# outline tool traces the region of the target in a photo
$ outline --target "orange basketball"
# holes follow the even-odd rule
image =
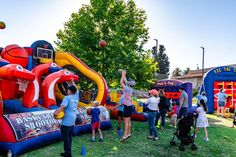
[[[5,29],[6,26],[4,22],[2,21],[0,21],[0,29]]]
[[[24,48],[17,46],[19,45],[14,44],[6,46],[2,51],[1,56],[1,57],[13,64],[18,64],[22,66],[22,67],[26,67],[28,63],[28,53]]]

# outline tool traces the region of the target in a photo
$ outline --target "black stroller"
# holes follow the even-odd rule
[[[196,126],[196,122],[197,114],[195,113],[188,113],[187,115],[180,119],[180,121],[178,123],[176,131],[173,136],[172,140],[170,141],[170,145],[175,147],[176,143],[175,139],[178,138],[176,139],[180,140],[179,150],[182,151],[184,151],[185,150],[184,145],[190,145],[191,143],[191,149],[193,150],[197,150],[197,146],[194,144],[195,132]],[[193,133],[190,132],[193,130]]]

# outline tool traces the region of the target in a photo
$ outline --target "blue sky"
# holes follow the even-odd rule
[[[205,67],[211,67],[236,63],[236,15],[234,10],[236,6],[236,0],[149,0],[135,0],[138,8],[142,8],[146,11],[148,18],[146,25],[149,27],[150,40],[145,46],[146,49],[150,48],[155,45],[155,41],[152,39],[158,39],[159,43],[165,45],[167,54],[169,57],[171,65],[171,72],[175,67],[179,67],[182,69],[189,67],[192,69],[196,69],[198,64],[201,69],[202,63],[202,50],[200,46],[205,46]],[[4,30],[0,30],[0,48],[10,44],[17,44],[21,46],[29,46],[36,40],[43,39],[53,43],[56,39],[56,34],[58,30],[63,28],[63,24],[70,18],[71,13],[79,10],[83,3],[89,3],[89,0],[21,0],[1,0],[0,3],[1,8],[0,13],[0,21],[5,21],[7,28]]]

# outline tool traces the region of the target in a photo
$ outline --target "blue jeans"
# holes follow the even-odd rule
[[[155,121],[157,113],[158,112],[148,112],[148,123],[150,131],[150,136],[153,136],[154,133],[154,137],[158,137],[157,132],[155,125]]]
[[[165,120],[167,111],[165,110],[163,111],[161,111],[160,114],[157,114],[155,123],[156,127],[158,125],[158,121],[161,116],[161,126],[164,127],[165,125]]]
[[[62,138],[64,142],[64,149],[65,157],[72,157],[71,150],[72,136],[73,130],[73,126],[66,126],[62,125],[61,128],[61,132]]]

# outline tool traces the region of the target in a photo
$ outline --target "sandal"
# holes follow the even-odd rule
[[[122,142],[126,141],[129,137],[125,137],[127,138],[122,138],[121,137],[120,142]]]

